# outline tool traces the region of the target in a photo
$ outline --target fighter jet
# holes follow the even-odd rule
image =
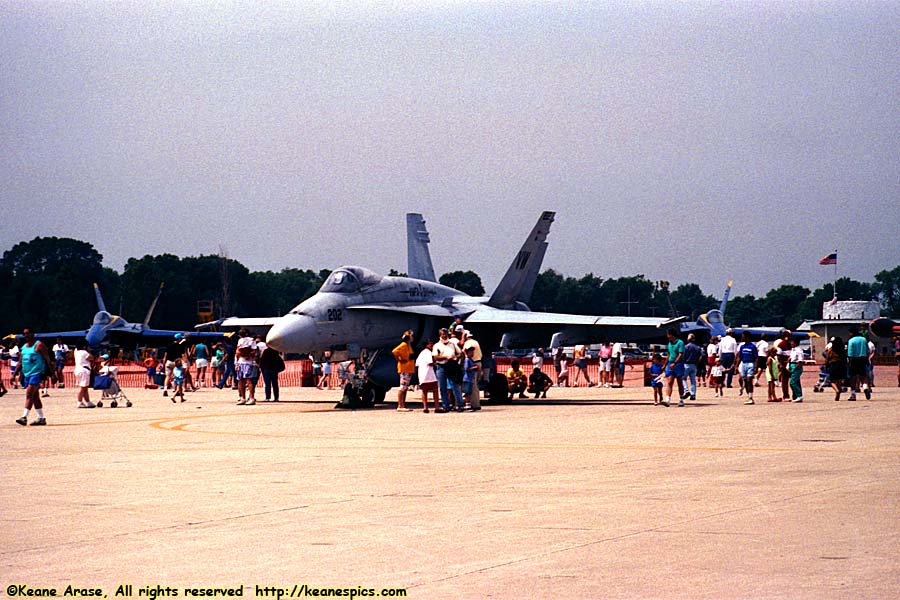
[[[383,276],[361,266],[343,266],[334,270],[318,292],[275,321],[268,333],[267,344],[280,351],[294,353],[349,350],[352,357],[366,350],[369,357],[367,368],[369,380],[384,389],[398,385],[396,364],[390,353],[405,330],[413,330],[417,340],[436,336],[439,328],[447,326],[459,316],[465,328],[472,331],[488,355],[491,349],[544,346],[552,338],[554,346],[601,339],[639,340],[663,337],[660,328],[682,321],[657,318],[594,316],[533,312],[526,306],[548,245],[546,240],[555,212],[543,212],[491,297],[474,297],[435,282],[427,249],[427,235],[421,215],[408,215],[408,231],[416,231],[415,241],[408,241],[410,272],[425,278]],[[242,319],[229,319],[233,325],[242,326]]]
[[[131,323],[120,316],[112,314],[107,310],[98,286],[95,282],[93,285],[98,308],[90,328],[81,330],[39,333],[34,337],[45,340],[54,340],[58,337],[65,339],[85,339],[91,352],[95,353],[111,345],[127,347],[135,347],[142,342],[153,341],[157,343],[169,342],[176,334],[183,334],[206,338],[222,337],[229,334],[210,332],[199,334],[177,330],[165,330],[149,328],[149,322],[165,285],[161,283],[159,289],[142,323]]]
[[[699,316],[695,323],[681,323],[681,333],[698,333],[708,338],[713,336],[722,337],[726,334],[728,328],[724,320],[725,311],[732,287],[734,281],[728,281],[719,309],[713,309]],[[780,337],[786,328],[761,326],[759,327],[735,327],[731,328],[736,335],[740,335],[745,331],[754,336],[767,335],[774,338]],[[819,337],[813,332],[791,332],[791,336],[797,340],[807,339],[811,337]]]

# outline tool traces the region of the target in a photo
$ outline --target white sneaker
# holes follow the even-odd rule
[[[256,402],[254,398],[251,398],[245,402],[244,405],[255,405]]]
[[[793,399],[792,402],[797,403],[801,403],[803,402],[803,398],[801,395],[800,397]]]
[[[87,402],[84,407],[85,408],[95,408],[96,406],[95,404],[91,402]]]
[[[242,398],[238,400],[236,404],[239,405],[245,405],[246,403],[246,401]]]
[[[87,408],[87,406],[84,401],[79,401],[77,405],[77,408]]]

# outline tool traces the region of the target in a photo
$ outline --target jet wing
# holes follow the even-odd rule
[[[655,328],[664,327],[673,321],[667,319],[647,317],[632,317],[598,316],[506,310],[487,307],[480,308],[468,317],[464,322],[474,324],[491,324],[498,325],[502,324],[578,326]]]
[[[138,336],[144,338],[150,337],[157,338],[172,338],[177,334],[181,334],[195,339],[200,337],[205,338],[219,338],[224,337],[229,334],[218,332],[191,332],[180,330],[165,330],[145,328],[140,332],[126,331],[118,332],[114,330],[109,330],[109,335],[114,337],[119,334],[123,333],[128,336]]]
[[[63,338],[65,340],[71,340],[84,339],[87,332],[87,330],[83,330],[55,332],[49,332],[35,333],[35,338],[44,341],[50,340],[55,341],[57,337]],[[10,339],[21,339],[24,337],[20,334],[9,334],[3,338],[4,341]]]
[[[199,330],[204,328],[213,327],[217,327],[238,328],[245,327],[249,329],[268,329],[278,321],[281,317],[240,318],[238,317],[229,317],[214,321],[195,325],[195,329]]]
[[[682,318],[674,319],[584,315],[507,310],[485,306],[480,307],[464,321],[467,327],[471,327],[481,339],[499,340],[499,345],[505,347],[527,347],[545,345],[553,340],[563,345],[601,340],[611,340],[632,341],[657,339],[661,341],[665,334],[665,327],[682,322]]]
[[[355,305],[347,307],[351,311],[367,310],[408,313],[421,316],[443,318],[449,321],[457,317],[465,317],[473,312],[474,308],[450,304],[449,305],[429,304],[418,304],[414,305],[406,304],[384,303],[382,304]]]

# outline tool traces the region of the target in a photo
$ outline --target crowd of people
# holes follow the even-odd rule
[[[768,402],[804,402],[801,384],[805,355],[789,330],[771,343],[764,334],[755,343],[745,331],[738,342],[731,328],[720,338],[714,336],[701,348],[692,333],[683,342],[674,328],[667,331],[666,355],[654,354],[648,368],[654,405],[671,406],[676,388],[679,407],[687,400],[696,400],[697,387],[714,388],[714,397],[723,397],[736,378],[739,396],[746,396],[745,405],[755,404],[754,392],[764,377]],[[185,402],[185,392],[204,387],[230,388],[238,392],[237,405],[256,405],[256,388],[262,376],[266,401],[279,402],[278,374],[286,369],[282,356],[244,328],[235,343],[225,340],[208,347],[203,341],[192,343],[178,332],[158,357],[152,350],[143,363],[147,370],[147,387],[162,387],[162,395],[174,402]],[[414,385],[419,386],[424,412],[444,413],[481,410],[480,382],[484,379],[483,355],[479,342],[460,322],[440,330],[436,342],[426,338],[419,353],[415,353],[413,331],[404,332],[399,345],[393,349],[399,380],[396,410],[408,413],[407,394]],[[513,359],[507,372],[508,398],[545,398],[552,386],[622,387],[625,367],[624,344],[603,342],[598,351],[599,381],[592,381],[587,372],[588,348],[583,344],[575,345],[571,357],[559,346],[550,351],[556,375],[555,383],[543,370],[546,353],[542,347],[531,355],[531,371],[527,373],[519,359]],[[15,344],[4,354],[9,363],[10,387],[27,389],[25,411],[16,422],[24,426],[32,409],[37,415],[30,425],[46,425],[42,402],[53,383],[63,388],[62,373],[70,349],[60,338],[51,349],[35,338],[32,328],[24,328],[22,344]],[[841,337],[833,337],[827,345],[816,391],[830,386],[837,402],[849,388],[848,401],[856,401],[858,392],[871,399],[875,345],[853,326],[846,345]],[[83,339],[74,345],[74,373],[78,408],[95,408],[89,396],[93,373],[111,373],[109,356],[92,357]],[[330,355],[326,353],[323,360],[313,365],[317,388],[332,388]],[[347,382],[350,360],[338,365],[342,385]],[[900,387],[900,336],[893,340],[898,360],[898,383]],[[8,392],[0,376],[0,397]]]

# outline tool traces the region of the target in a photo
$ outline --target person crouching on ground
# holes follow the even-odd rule
[[[546,399],[546,391],[554,385],[550,377],[543,373],[538,367],[534,367],[533,371],[529,377],[529,384],[527,390],[530,393],[535,394],[535,398],[541,397]]]
[[[519,361],[515,359],[511,361],[511,366],[507,373],[507,378],[509,386],[509,400],[513,399],[516,393],[518,393],[520,398],[527,398],[524,392],[525,392],[527,385],[527,379],[523,371],[521,370]]]

